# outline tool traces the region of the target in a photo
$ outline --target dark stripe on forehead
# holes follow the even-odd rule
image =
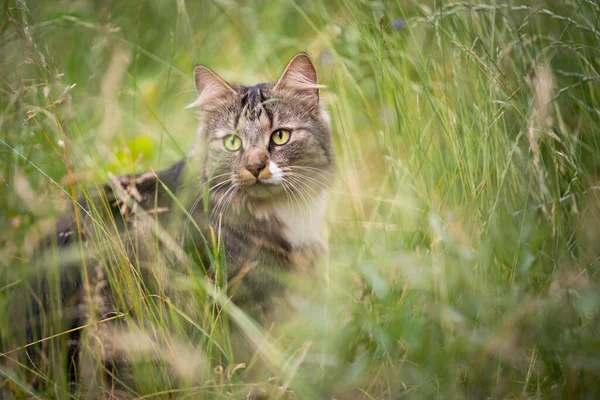
[[[262,92],[261,90],[263,85],[259,84],[254,86],[248,87],[246,92],[242,98],[242,106],[245,107],[245,114],[246,118],[252,121],[258,119],[261,115],[263,110],[262,101]]]
[[[269,128],[272,128],[274,119],[272,110],[269,104],[268,98],[266,97],[264,89],[265,85],[263,83],[248,87],[242,86],[242,91],[240,101],[240,112],[236,114],[234,123],[235,129],[237,129],[241,116],[250,121],[254,121],[262,116],[263,110],[269,121]]]

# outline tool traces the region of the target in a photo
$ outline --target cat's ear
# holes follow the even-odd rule
[[[300,96],[304,97],[312,104],[316,105],[319,101],[319,88],[324,87],[318,84],[317,73],[313,63],[309,56],[305,53],[299,53],[291,59],[281,76],[274,87],[275,91],[291,91]]]
[[[200,65],[194,68],[194,80],[198,98],[191,104],[187,107],[199,107],[204,108],[213,104],[217,105],[228,98],[236,95],[236,91],[218,75],[208,68]]]

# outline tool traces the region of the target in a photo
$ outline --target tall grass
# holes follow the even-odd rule
[[[286,322],[261,328],[226,300],[219,284],[206,281],[192,255],[182,251],[177,263],[188,268],[171,278],[189,297],[182,303],[155,295],[161,288],[147,288],[122,257],[122,244],[111,240],[111,221],[102,219],[103,209],[94,210],[96,238],[91,241],[119,266],[110,279],[120,283],[117,297],[132,308],[119,319],[137,330],[116,339],[115,347],[146,360],[157,354],[162,363],[141,363],[132,370],[134,384],[126,389],[131,397],[212,398],[243,397],[253,384],[282,398],[394,399],[404,396],[422,398],[594,398],[600,395],[600,280],[600,6],[593,0],[480,2],[400,1],[205,1],[79,2],[4,0],[0,26],[0,310],[1,359],[0,392],[14,397],[69,398],[66,376],[58,369],[41,369],[19,358],[27,341],[10,333],[20,322],[7,309],[11,296],[27,295],[29,279],[57,265],[51,258],[33,258],[34,250],[62,212],[78,198],[84,198],[111,175],[162,169],[182,157],[195,143],[196,119],[184,106],[194,100],[191,70],[198,62],[211,67],[228,80],[244,84],[275,79],[293,53],[307,50],[315,59],[333,123],[338,160],[337,181],[331,193],[326,226],[330,253],[313,277],[298,282],[290,299],[295,312]],[[67,335],[50,322],[42,340],[58,363],[63,363]],[[232,349],[240,343],[250,343],[243,359]],[[85,328],[88,338],[105,325],[100,321]],[[215,262],[221,262],[218,246],[213,247]],[[160,232],[161,241],[169,243],[168,231]],[[60,320],[59,304],[53,315]]]

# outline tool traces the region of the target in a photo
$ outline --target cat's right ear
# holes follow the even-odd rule
[[[201,65],[194,68],[194,77],[195,85],[198,97],[188,108],[197,107],[204,109],[213,105],[217,106],[224,101],[232,96],[236,96],[236,91],[220,77],[207,67]]]
[[[319,102],[319,88],[325,87],[318,84],[316,69],[310,57],[305,53],[299,53],[291,59],[274,87],[275,91],[281,90],[285,90],[305,99],[312,105],[316,106]]]

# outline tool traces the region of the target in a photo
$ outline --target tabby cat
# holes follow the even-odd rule
[[[74,381],[83,380],[81,341],[83,336],[93,337],[99,344],[97,348],[108,369],[124,363],[115,344],[110,342],[110,334],[102,333],[101,328],[110,327],[111,323],[93,324],[89,322],[119,317],[136,301],[127,298],[126,290],[115,291],[115,284],[129,285],[147,294],[171,298],[172,272],[190,273],[186,260],[201,266],[209,279],[223,281],[234,303],[257,318],[264,318],[285,287],[283,273],[310,270],[327,249],[321,231],[328,189],[331,185],[334,171],[334,152],[329,118],[320,97],[315,67],[307,54],[300,53],[291,60],[277,81],[249,86],[228,83],[204,66],[195,67],[194,75],[198,98],[191,106],[201,109],[197,144],[187,157],[162,172],[115,177],[94,195],[82,200],[57,224],[56,233],[48,239],[47,249],[61,249],[59,289],[44,279],[33,285],[34,301],[26,302],[25,310],[15,306],[17,318],[26,315],[29,322],[28,343],[54,334],[40,321],[59,317],[62,329],[75,329],[69,337],[68,377]],[[45,358],[43,349],[51,341],[43,341],[41,346],[28,347],[30,367],[36,369]],[[224,249],[224,261],[219,258],[217,244]],[[128,274],[142,277],[142,282],[127,279]],[[226,272],[218,269],[225,260]],[[116,242],[125,252],[114,250]],[[58,289],[60,300],[52,299]]]

